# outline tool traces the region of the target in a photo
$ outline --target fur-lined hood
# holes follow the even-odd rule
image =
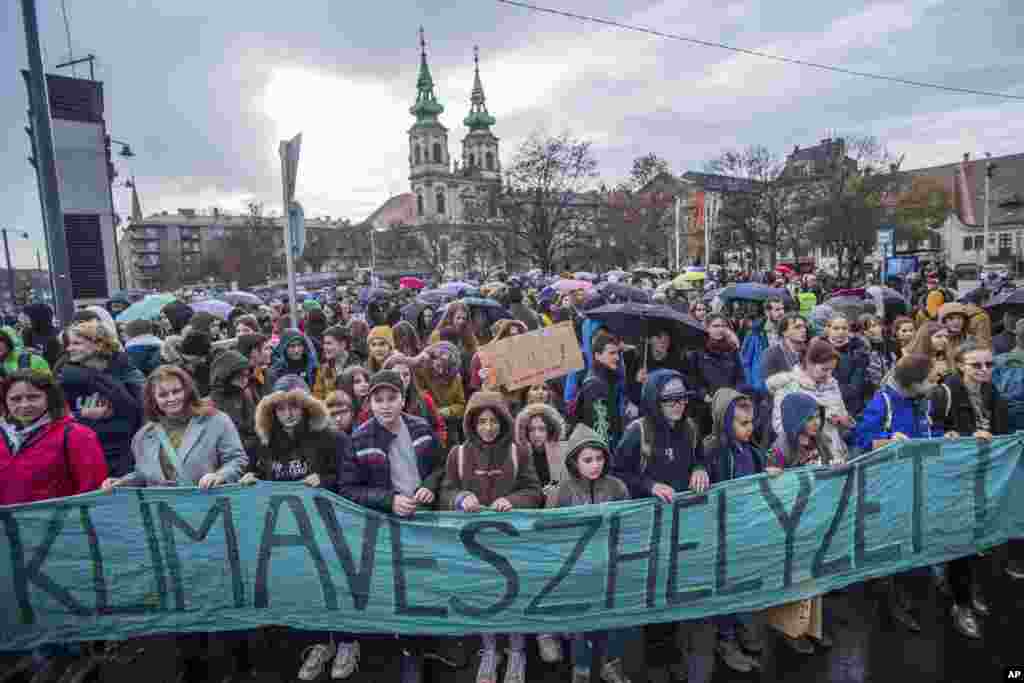
[[[547,426],[549,437],[549,442],[558,442],[564,439],[565,421],[554,407],[547,404],[536,403],[525,406],[515,418],[515,433],[517,443],[528,451],[531,449],[528,433],[530,421],[533,417],[540,416]]]
[[[255,417],[255,431],[260,441],[264,446],[269,445],[273,422],[276,418],[274,411],[277,405],[287,400],[296,400],[303,405],[309,430],[313,432],[320,432],[330,430],[330,416],[325,404],[318,400],[306,391],[294,390],[290,392],[277,391],[267,395],[258,404]]]
[[[463,418],[463,431],[467,442],[479,443],[479,439],[476,433],[476,423],[481,413],[487,409],[492,409],[501,423],[501,432],[495,444],[505,444],[511,441],[515,436],[515,424],[504,397],[500,393],[486,390],[481,390],[473,394],[468,403]]]

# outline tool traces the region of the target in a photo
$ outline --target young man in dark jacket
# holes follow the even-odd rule
[[[659,370],[650,374],[642,392],[647,416],[635,420],[626,430],[613,459],[612,474],[627,484],[631,499],[655,497],[666,503],[671,503],[677,492],[692,490],[699,493],[706,491],[709,485],[709,477],[703,459],[700,437],[692,420],[685,419],[689,393],[681,374],[672,370]],[[712,675],[714,660],[714,630],[709,621],[679,622],[681,652],[669,662],[665,655],[674,651],[676,623],[650,625],[644,628],[649,664],[667,666],[676,680],[686,679],[693,683],[706,683]]]
[[[592,361],[588,372],[579,390],[572,427],[579,423],[585,424],[596,432],[600,438],[610,444],[617,444],[623,432],[623,418],[620,406],[620,398],[624,389],[619,378],[618,371],[621,356],[619,340],[605,330],[598,330],[591,339]]]
[[[400,375],[394,370],[382,370],[373,375],[368,396],[373,416],[355,431],[352,437],[352,453],[342,460],[338,484],[339,493],[359,505],[402,517],[411,517],[417,510],[432,507],[445,471],[445,457],[430,425],[426,420],[403,413],[404,403],[404,388]],[[422,679],[422,641],[403,639],[401,670],[401,683],[419,683]]]

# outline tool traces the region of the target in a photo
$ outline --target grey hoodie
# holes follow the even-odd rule
[[[625,500],[630,498],[626,485],[619,479],[608,474],[611,468],[611,454],[607,445],[600,438],[595,431],[583,423],[578,423],[568,441],[565,459],[565,467],[569,477],[559,483],[558,487],[548,501],[546,507],[565,507]],[[589,481],[581,477],[578,468],[577,460],[582,450],[589,447],[603,450],[606,455],[605,469],[597,480]]]

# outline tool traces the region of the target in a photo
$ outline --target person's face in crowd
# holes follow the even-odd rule
[[[431,360],[431,366],[433,370],[436,375],[442,375],[445,370],[445,360],[439,355],[435,355]]]
[[[210,332],[211,340],[215,341],[221,338],[221,326],[220,322],[215,320],[211,323],[210,328]]]
[[[249,357],[250,367],[255,368],[263,368],[269,365],[273,348],[269,341],[262,345],[253,348]]]
[[[387,359],[392,350],[391,344],[389,344],[385,339],[375,338],[369,342],[369,350],[370,356],[380,363]]]
[[[613,342],[607,344],[601,352],[594,355],[595,360],[610,370],[616,370],[618,366],[620,358],[620,350],[619,345]]]
[[[815,416],[806,423],[798,438],[800,447],[805,448],[809,448],[813,446],[816,440],[820,427],[820,418]]]
[[[685,398],[661,398],[659,401],[661,411],[664,418],[673,425],[681,420],[685,414],[687,402]]]
[[[258,333],[258,330],[254,329],[244,322],[241,322],[236,325],[236,335],[239,336]]]
[[[802,344],[806,342],[807,338],[807,326],[805,321],[801,320],[795,320],[790,323],[783,334],[783,338],[791,344]]]
[[[968,353],[964,354],[961,360],[961,368],[965,378],[976,384],[983,384],[991,382],[993,371],[993,357],[990,350],[976,350]]]
[[[324,356],[327,361],[333,361],[343,354],[347,352],[347,345],[343,342],[332,336],[328,335],[323,338],[323,350]]]
[[[661,332],[649,338],[650,348],[652,356],[655,360],[661,360],[667,356],[669,351],[671,340],[671,335],[667,332]]]
[[[294,361],[300,361],[304,359],[305,355],[305,345],[303,341],[299,340],[289,344],[286,349],[286,354],[289,360]]]
[[[187,407],[185,400],[185,387],[181,380],[176,377],[171,377],[157,382],[154,394],[157,407],[163,415],[173,417],[182,415]]]
[[[938,284],[937,281],[928,280],[926,285],[928,290],[933,290],[938,288]]]
[[[831,378],[837,362],[833,360],[823,363],[810,363],[806,364],[805,368],[808,375],[816,384],[822,384]]]
[[[353,391],[357,398],[365,398],[369,392],[370,384],[368,375],[361,373],[356,373],[354,377],[353,386]]]
[[[88,338],[72,332],[69,335],[67,350],[69,358],[72,362],[79,362],[97,353],[99,349],[98,345],[92,340]]]
[[[577,457],[577,464],[580,475],[583,479],[590,481],[594,481],[600,478],[605,467],[606,455],[604,451],[596,448],[584,448]]]
[[[734,410],[732,424],[733,434],[736,441],[743,443],[748,443],[752,440],[754,426],[753,411],[749,408],[738,408]]]
[[[944,324],[950,334],[955,336],[960,334],[963,330],[965,325],[964,317],[960,315],[950,315],[945,318]]]
[[[864,329],[864,333],[867,338],[873,341],[880,341],[883,337],[883,329],[880,321],[876,320],[872,320]]]
[[[468,321],[468,318],[465,311],[459,308],[454,314],[452,318],[453,326],[457,329],[461,331],[464,327]]]
[[[424,308],[421,314],[424,326],[428,328],[432,326],[434,314],[434,310],[428,307]]]
[[[334,422],[338,431],[347,432],[351,426],[354,418],[352,405],[348,398],[340,395],[337,400],[329,404],[329,413],[331,418]]]
[[[816,284],[816,276],[812,274],[808,274],[805,281],[807,288],[813,288]]]
[[[339,320],[347,320],[351,315],[351,304],[347,301],[341,301],[338,306]]]
[[[244,391],[248,388],[251,378],[251,371],[247,368],[235,374],[231,379],[231,384],[240,390]]]
[[[549,434],[547,424],[543,418],[539,416],[534,416],[530,421],[527,434],[529,442],[534,449],[541,449],[545,447],[548,440]]]
[[[533,386],[529,387],[529,391],[526,392],[526,403],[547,403],[550,396],[548,392],[548,387],[542,384],[536,384]]]
[[[949,345],[949,332],[945,329],[941,329],[930,337],[931,347],[937,352],[944,352]]]
[[[21,331],[31,329],[32,325],[31,320],[26,314],[22,313],[18,315],[17,324],[17,328]]]
[[[706,305],[702,303],[699,303],[693,306],[692,313],[693,318],[700,322],[704,322],[708,312],[708,309]]]
[[[581,306],[584,302],[586,294],[585,290],[581,288],[573,291],[572,294],[572,302],[576,307]]]
[[[826,330],[826,334],[829,342],[836,348],[843,348],[849,341],[849,324],[847,320],[843,318],[835,318],[828,323]]]
[[[275,414],[282,427],[287,430],[292,430],[296,428],[303,418],[303,408],[300,401],[290,399],[279,403],[275,407]]]
[[[404,364],[398,364],[393,367],[401,379],[403,386],[406,390],[408,389],[412,380],[412,372],[408,365]]]
[[[771,302],[768,307],[767,316],[771,322],[776,323],[785,315],[785,310],[784,305],[780,302]]]
[[[715,319],[710,324],[707,329],[709,337],[713,340],[720,341],[724,339],[727,335],[729,328],[725,321],[721,319]]]
[[[496,441],[500,435],[501,427],[500,421],[496,413],[490,407],[482,410],[477,419],[475,428],[477,435],[483,443],[490,444]]]
[[[909,345],[915,334],[915,328],[912,323],[904,322],[906,323],[901,323],[896,332],[896,337],[899,344],[902,347]]]
[[[371,398],[371,409],[374,416],[383,427],[395,427],[401,418],[401,414],[404,406],[404,399],[402,395],[390,387],[383,387],[374,392]]]
[[[27,382],[16,382],[9,390],[6,397],[6,408],[9,416],[18,423],[23,425],[30,424],[42,416],[47,410],[47,396],[44,391]]]

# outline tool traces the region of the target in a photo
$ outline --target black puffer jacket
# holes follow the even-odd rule
[[[258,441],[255,426],[256,404],[251,391],[242,391],[232,384],[231,380],[241,372],[249,368],[248,360],[237,351],[227,350],[219,355],[211,366],[211,384],[210,399],[214,401],[217,409],[229,416],[237,429],[246,452],[250,453]]]

